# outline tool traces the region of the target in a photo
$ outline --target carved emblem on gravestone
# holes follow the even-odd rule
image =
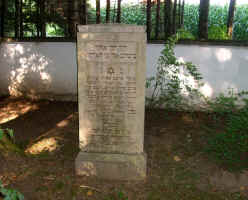
[[[115,73],[113,67],[109,67],[107,70],[107,73],[111,75],[113,75]]]

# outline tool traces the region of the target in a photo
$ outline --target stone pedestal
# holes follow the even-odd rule
[[[77,36],[78,62],[78,92],[79,114],[79,138],[81,151],[76,159],[76,173],[79,175],[95,176],[106,179],[129,180],[143,180],[146,176],[146,156],[143,151],[144,137],[144,119],[145,97],[146,57],[146,37],[145,28],[141,26],[113,24],[95,25],[78,26],[79,31]]]

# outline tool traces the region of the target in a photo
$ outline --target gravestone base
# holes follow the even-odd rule
[[[97,176],[98,178],[116,180],[144,180],[146,176],[146,153],[136,154],[122,154],[100,153],[90,153],[81,151],[78,155],[75,162],[76,172],[77,175],[93,176]]]

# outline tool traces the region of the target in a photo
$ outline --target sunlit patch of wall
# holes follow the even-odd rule
[[[48,91],[51,85],[52,80],[48,66],[52,61],[51,59],[43,55],[36,50],[32,48],[32,45],[28,46],[21,44],[17,44],[13,47],[15,54],[15,58],[16,62],[15,64],[15,68],[11,70],[9,79],[10,79],[9,87],[8,87],[10,95],[15,96],[27,96],[33,98],[37,97],[44,91]]]
[[[76,52],[75,43],[42,42],[44,43],[30,42],[6,43],[0,43],[0,64],[1,68],[0,85],[0,95],[25,96],[35,99],[43,98],[47,99],[64,100],[76,100],[77,90],[77,77]]]

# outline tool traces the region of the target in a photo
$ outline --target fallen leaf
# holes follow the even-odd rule
[[[241,191],[244,191],[245,189],[244,185],[243,187],[242,185],[240,188]]]
[[[90,189],[87,193],[87,196],[92,196],[93,194],[93,193]]]
[[[174,156],[174,160],[177,162],[181,161],[181,158],[178,156]]]

